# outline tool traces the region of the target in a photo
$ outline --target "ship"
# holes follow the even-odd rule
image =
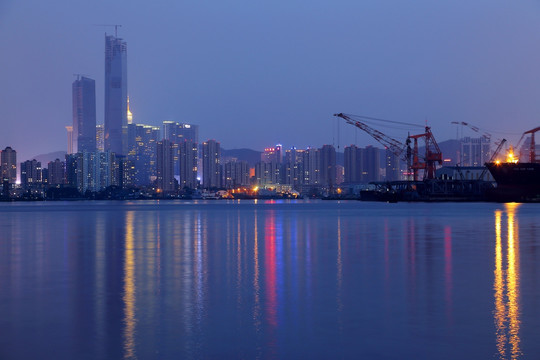
[[[518,144],[518,146],[525,135],[531,134],[529,156],[528,162],[520,162],[518,158],[514,156],[512,148],[510,150],[505,161],[493,161],[485,164],[492,175],[498,186],[490,195],[493,200],[500,201],[514,201],[518,202],[529,201],[540,201],[540,162],[536,158],[534,134],[540,130],[540,126],[536,128],[528,131],[523,134]]]

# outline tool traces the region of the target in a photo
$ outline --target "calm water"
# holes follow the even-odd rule
[[[0,359],[116,359],[289,358],[320,359],[341,358],[392,359],[500,359],[540,358],[540,204],[457,204],[320,202],[140,202],[17,203],[0,205]]]

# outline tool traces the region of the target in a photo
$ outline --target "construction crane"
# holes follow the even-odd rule
[[[540,127],[536,127],[536,128],[526,131],[523,133],[516,146],[516,149],[518,149],[522,141],[527,134],[531,134],[531,139],[529,149],[529,162],[532,163],[536,163],[535,134],[536,132],[540,131]],[[521,153],[520,156],[521,158]]]
[[[379,119],[363,116],[339,113],[333,115],[343,119],[348,123],[366,132],[396,156],[406,161],[409,173],[412,171],[414,181],[418,181],[418,170],[424,170],[424,180],[435,178],[436,163],[442,164],[442,154],[438,145],[431,132],[430,127],[424,126],[424,133],[415,135],[409,135],[404,144],[369,126],[362,121],[363,119],[382,121],[398,124],[417,127],[421,125]],[[420,156],[418,148],[418,138],[424,138],[426,151],[425,156]],[[410,145],[414,140],[414,147],[412,150]],[[406,148],[407,150],[404,156],[403,155]]]
[[[109,27],[114,27],[115,29],[115,37],[117,37],[117,33],[118,27],[122,27],[122,25],[116,24],[94,24],[94,26]]]

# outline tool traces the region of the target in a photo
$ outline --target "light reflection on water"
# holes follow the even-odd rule
[[[499,358],[504,359],[518,359],[522,354],[520,348],[520,294],[519,241],[518,222],[516,218],[516,210],[520,204],[505,204],[505,209],[504,213],[507,217],[506,230],[507,239],[506,244],[503,240],[503,220],[502,222],[503,210],[495,210],[495,233],[496,237],[495,250],[494,292],[495,302],[495,309],[494,314],[495,318],[497,347]],[[507,259],[505,268],[504,259],[505,255]]]
[[[500,359],[533,358],[540,354],[533,329],[540,327],[540,313],[534,300],[540,297],[540,266],[534,251],[540,245],[537,209],[534,204],[470,204],[465,212],[462,204],[384,204],[349,202],[203,202],[199,203],[171,202],[104,203],[96,202],[32,205],[7,204],[0,208],[0,359],[36,358],[53,350],[58,358],[262,358],[462,358],[491,358],[495,352]]]

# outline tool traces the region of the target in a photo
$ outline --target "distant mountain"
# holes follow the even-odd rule
[[[37,155],[31,158],[31,159],[35,159],[42,164],[42,167],[46,167],[48,163],[48,162],[53,161],[58,158],[62,161],[66,161],[65,160],[66,151],[55,151],[57,152],[52,152],[50,153]]]
[[[239,161],[244,161],[248,162],[250,166],[254,166],[256,163],[261,161],[261,154],[262,152],[250,149],[234,149],[228,150],[221,148],[221,156],[224,158],[235,158]]]

